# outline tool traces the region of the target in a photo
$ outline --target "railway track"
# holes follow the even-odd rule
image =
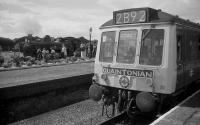
[[[154,117],[148,117],[143,115],[137,116],[133,119],[129,119],[127,113],[125,112],[123,112],[109,119],[98,124],[99,125],[146,125],[152,123],[155,118],[156,117],[152,118]]]
[[[57,110],[53,110],[42,115],[36,116],[32,118],[24,120],[20,121],[22,122],[15,123],[12,125],[25,125],[27,124],[32,125],[36,124],[41,125],[49,125],[60,124],[77,125],[125,125],[129,124],[140,125],[146,125],[151,123],[157,118],[155,117],[150,117],[142,115],[140,115],[136,117],[134,117],[134,120],[127,119],[127,115],[125,111],[111,118],[107,118],[106,115],[102,116],[102,105],[92,101],[93,100],[86,100],[59,109]],[[198,90],[200,88],[194,87],[190,87],[189,91],[187,95],[184,93],[177,98],[179,98],[179,102],[181,101],[193,93],[193,92]],[[112,108],[108,108],[108,112],[111,113]],[[167,108],[164,113],[169,110],[170,110],[170,107]]]
[[[152,123],[155,119],[157,117],[151,117],[140,115],[134,118],[134,120],[127,119],[127,115],[125,111],[111,118],[107,118],[106,115],[102,116],[102,105],[91,100],[86,100],[79,102],[62,108],[45,113],[41,115],[35,116],[31,118],[24,120],[18,122],[11,125],[28,125],[26,124],[32,125],[36,125],[34,124],[41,125],[51,125],[58,124],[77,125],[146,125]],[[112,108],[108,108],[108,112],[111,112]]]
[[[118,124],[118,125],[122,124],[123,125],[122,121],[123,123],[123,119],[124,121],[127,117],[127,113],[125,112],[123,112],[113,117],[106,121],[104,121],[98,124],[101,125],[113,125]]]
[[[72,86],[71,86],[67,88],[58,89],[51,91],[49,91],[44,93],[40,93],[26,97],[14,98],[7,100],[5,100],[0,103],[1,108],[0,106],[1,115],[0,124],[5,124],[14,122],[28,118],[50,111],[63,107],[88,99],[88,90],[90,83],[85,84]]]
[[[140,115],[136,116],[134,119],[130,119],[126,118],[128,117],[126,112],[123,112],[119,114],[98,124],[99,125],[146,125],[152,123],[156,118],[157,120],[158,116],[152,117],[151,115],[150,117],[147,115]],[[200,90],[200,85],[198,85],[199,81],[195,83],[191,86],[189,86],[187,90],[179,95],[175,98],[176,100],[173,105],[169,106],[170,105],[166,105],[166,107],[164,107],[162,114],[163,114],[170,110],[170,109],[174,107],[178,104],[197,91]]]

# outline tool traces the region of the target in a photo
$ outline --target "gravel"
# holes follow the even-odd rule
[[[101,116],[101,112],[102,108],[101,104],[99,104],[91,100],[87,100],[62,108],[40,115],[27,119],[14,123],[10,124],[13,125],[94,125],[99,123],[107,119],[106,116]]]

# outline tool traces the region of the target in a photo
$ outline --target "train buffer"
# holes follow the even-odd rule
[[[169,111],[160,117],[152,123],[149,125],[200,125],[200,90],[199,90],[192,95],[186,99],[178,105],[173,108]]]

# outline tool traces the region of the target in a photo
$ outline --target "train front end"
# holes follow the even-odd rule
[[[113,105],[117,104],[118,110],[121,111],[127,110],[130,115],[136,113],[135,109],[141,112],[151,112],[157,110],[157,104],[161,101],[160,95],[163,95],[173,93],[175,91],[176,73],[174,69],[176,66],[175,55],[175,48],[172,42],[174,37],[171,37],[174,31],[174,26],[165,22],[166,23],[151,23],[150,21],[151,19],[149,14],[155,13],[158,11],[148,8],[142,8],[138,9],[131,9],[119,11],[115,11],[113,15],[114,19],[107,22],[101,26],[101,40],[98,44],[97,52],[95,62],[95,68],[94,72],[93,83],[90,88],[89,93],[90,98],[96,101],[103,101],[105,105]]]

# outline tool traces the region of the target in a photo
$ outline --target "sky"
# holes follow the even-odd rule
[[[182,18],[191,20],[191,21],[200,23],[200,0],[138,0],[0,0],[0,37],[11,38],[11,39],[18,38],[24,36],[28,34],[33,34],[33,36],[38,36],[43,38],[45,35],[49,35],[53,37],[66,37],[70,36],[75,37],[80,37],[82,36],[89,40],[89,30],[92,26],[92,39],[99,39],[99,27],[108,20],[112,19],[113,11],[130,8],[149,7],[157,9],[161,9],[162,11],[167,12],[174,15],[177,15]]]

